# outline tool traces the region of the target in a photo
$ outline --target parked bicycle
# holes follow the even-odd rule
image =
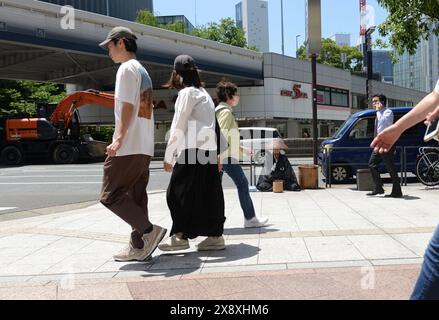
[[[418,158],[416,162],[416,175],[421,183],[427,186],[434,186],[439,185],[439,147],[419,147],[419,153]]]

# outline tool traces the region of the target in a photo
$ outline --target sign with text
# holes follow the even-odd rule
[[[298,99],[302,98],[304,99],[308,99],[308,93],[304,92],[302,92],[301,88],[303,87],[299,84],[294,84],[292,90],[281,90],[281,96],[287,97],[291,97],[293,99]]]

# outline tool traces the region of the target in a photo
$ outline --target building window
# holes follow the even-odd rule
[[[319,104],[326,105],[331,105],[331,95],[330,88],[328,87],[322,87],[318,86],[317,89],[317,101]]]
[[[366,109],[368,108],[367,103],[367,99],[366,95],[354,94],[352,96],[352,108],[355,109],[361,110]]]
[[[341,107],[345,107],[349,108],[349,91],[347,90],[334,88],[323,86],[317,86],[317,99],[319,104],[323,105],[327,105]]]
[[[331,89],[331,104],[335,106],[348,107],[349,107],[349,98],[348,100],[349,95],[348,91],[339,89]]]

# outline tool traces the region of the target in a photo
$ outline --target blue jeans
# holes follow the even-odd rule
[[[414,290],[411,296],[410,300],[439,300],[439,226],[438,226],[429,244],[424,256],[424,260],[419,278],[418,279]]]
[[[237,161],[236,160],[226,159],[225,163],[231,163],[229,164],[223,164],[223,171],[227,173],[233,181],[237,188],[241,207],[244,213],[244,215],[247,220],[251,219],[255,216],[255,212],[252,200],[249,193],[248,181],[240,165],[239,164],[235,164],[231,161]]]

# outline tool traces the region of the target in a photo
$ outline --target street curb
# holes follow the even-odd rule
[[[14,220],[19,220],[33,217],[49,215],[54,214],[76,210],[86,208],[92,205],[95,205],[99,200],[95,200],[93,201],[89,201],[85,202],[75,203],[64,205],[54,206],[43,208],[34,209],[15,212],[10,213],[0,214],[0,222],[4,222]]]

